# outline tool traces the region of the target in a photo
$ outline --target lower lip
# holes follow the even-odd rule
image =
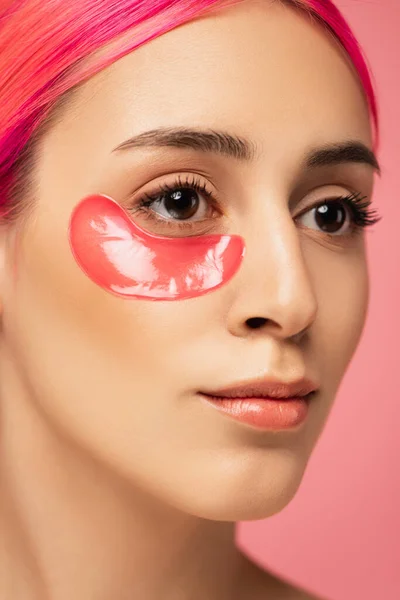
[[[199,395],[218,410],[224,414],[235,420],[260,429],[267,430],[285,430],[295,428],[304,422],[308,413],[308,396],[304,397],[297,397],[281,399],[268,398],[264,397],[260,398],[237,398],[233,399],[227,398],[209,396],[204,393]]]

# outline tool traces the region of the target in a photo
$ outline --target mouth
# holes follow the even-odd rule
[[[305,422],[309,411],[310,400],[318,393],[318,386],[312,381],[306,378],[292,382],[287,382],[272,380],[255,380],[237,384],[218,389],[199,392],[200,398],[223,414],[237,421],[258,429],[278,431],[278,430],[297,429]]]

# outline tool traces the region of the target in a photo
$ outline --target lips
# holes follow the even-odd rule
[[[319,388],[314,381],[305,378],[292,382],[288,382],[273,380],[254,380],[235,384],[213,390],[205,390],[200,393],[214,398],[229,399],[248,399],[255,398],[278,399],[285,400],[283,399],[303,398],[311,396]]]
[[[266,379],[258,379],[234,384],[223,388],[199,392],[198,396],[205,405],[217,409],[217,412],[254,430],[271,431],[277,432],[285,430],[295,432],[302,431],[302,426],[306,422],[311,404],[310,399],[318,388],[316,384],[308,378],[290,382]]]

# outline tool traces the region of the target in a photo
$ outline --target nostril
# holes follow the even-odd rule
[[[267,319],[262,317],[253,317],[255,318],[250,318],[246,320],[246,323],[249,328],[254,329],[262,327],[267,321]]]

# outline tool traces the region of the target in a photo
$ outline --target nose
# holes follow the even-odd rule
[[[316,317],[318,305],[313,283],[302,250],[298,229],[288,210],[282,207],[277,210],[262,214],[249,227],[248,234],[244,235],[246,246],[246,253],[239,271],[232,283],[235,287],[234,298],[228,314],[228,329],[233,335],[241,337],[254,333],[255,329],[281,339],[300,339],[309,329]]]

